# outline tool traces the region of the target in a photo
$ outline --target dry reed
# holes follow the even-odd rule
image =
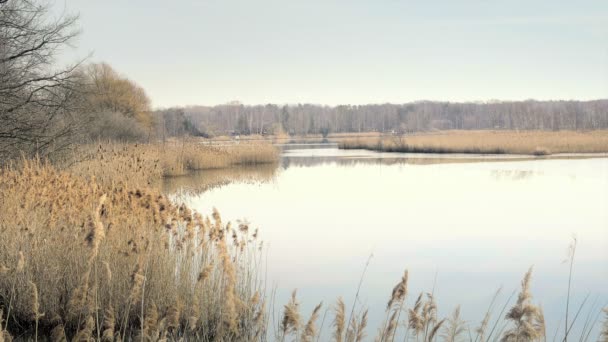
[[[545,329],[543,319],[541,319],[541,311],[539,307],[532,304],[531,301],[532,296],[530,291],[530,287],[532,268],[530,268],[523,278],[521,285],[521,289],[516,303],[509,311],[506,316],[506,319],[512,322],[513,326],[503,334],[501,341],[505,342],[514,341],[532,341],[542,337]]]
[[[313,310],[311,315],[304,328],[301,338],[301,342],[313,342],[317,334],[316,322],[319,316],[319,312],[322,306],[322,303],[319,303]]]
[[[272,145],[268,143],[247,143],[221,146],[205,145],[196,140],[185,141],[179,142],[174,142],[163,144],[135,144],[103,143],[95,145],[80,146],[71,154],[66,156],[56,164],[76,175],[87,178],[93,178],[98,182],[104,184],[124,184],[133,188],[143,188],[160,185],[160,178],[165,177],[172,177],[185,175],[198,170],[207,170],[228,168],[237,165],[249,165],[276,164],[278,160],[278,150]]]
[[[345,327],[345,318],[346,320],[345,311],[345,304],[342,298],[338,298],[338,299],[334,309],[335,314],[333,324],[334,329],[333,336],[334,341],[339,342],[343,341],[343,335]]]
[[[213,219],[194,213],[186,207],[176,205],[156,190],[148,187],[134,188],[126,183],[107,181],[63,171],[42,162],[25,160],[17,167],[10,167],[0,170],[0,212],[12,212],[12,216],[0,215],[0,265],[4,265],[0,279],[0,310],[7,314],[0,328],[2,335],[38,336],[55,336],[59,339],[76,340],[96,339],[110,341],[118,337],[128,339],[138,335],[142,332],[140,319],[144,321],[145,335],[161,337],[160,329],[152,329],[154,306],[166,314],[166,326],[175,336],[187,334],[207,339],[229,339],[252,335],[243,328],[256,326],[262,336],[265,329],[246,312],[259,312],[260,298],[255,305],[248,301],[261,285],[253,280],[257,272],[251,258],[257,258],[259,243],[247,229],[232,230],[215,214]],[[238,247],[225,240],[234,233]],[[183,308],[179,303],[197,303],[196,307]],[[200,270],[204,273],[199,281]]]
[[[284,306],[283,317],[281,323],[281,340],[284,341],[289,334],[293,334],[297,336],[301,324],[301,320],[299,310],[299,304],[296,298],[296,290],[294,290],[291,297],[290,301]]]
[[[501,154],[546,155],[562,153],[608,153],[608,130],[584,132],[573,131],[447,131],[399,136],[389,136],[373,138],[366,138],[348,139],[340,142],[339,147],[345,149],[363,149],[387,152],[422,153],[448,153]]]
[[[465,322],[461,319],[460,312],[460,306],[457,306],[450,317],[446,320],[447,324],[444,329],[442,336],[446,342],[456,342],[461,340],[461,335],[466,331]],[[432,340],[438,329],[433,329],[430,335],[430,340]],[[441,322],[436,325],[440,327],[444,323],[443,319]]]

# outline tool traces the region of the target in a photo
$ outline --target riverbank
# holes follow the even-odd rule
[[[567,131],[554,132],[550,131],[445,131],[429,133],[421,133],[409,135],[346,139],[338,143],[340,149],[363,149],[384,152],[448,154],[454,153],[467,154],[512,154],[541,156],[554,154],[571,153],[608,153],[608,130],[583,132]]]
[[[145,144],[133,144],[109,143],[81,146],[77,147],[73,152],[63,158],[56,166],[80,177],[89,178],[93,177],[99,182],[106,184],[117,183],[124,183],[136,187],[146,187],[159,185],[162,178],[182,176],[201,170],[223,169],[235,166],[257,165],[266,164],[271,165],[279,162],[279,150],[269,143],[262,142],[225,145],[206,145],[199,138],[186,141],[173,141],[165,143]]]

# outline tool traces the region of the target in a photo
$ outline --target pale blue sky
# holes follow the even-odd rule
[[[608,98],[608,1],[512,0],[436,0],[418,1],[396,0],[137,0],[55,0],[56,8],[80,13],[82,33],[75,49],[66,52],[67,58],[73,60],[93,52],[92,61],[105,61],[144,87],[156,106],[199,104],[212,105],[237,100],[247,104],[278,103],[360,104],[389,102],[398,103],[425,99],[454,101],[544,99],[585,99]]]

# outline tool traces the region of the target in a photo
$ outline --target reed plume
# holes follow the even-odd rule
[[[299,304],[296,298],[296,290],[294,290],[288,303],[284,307],[283,317],[281,323],[282,340],[286,339],[286,336],[292,333],[297,334],[299,330],[301,323],[301,319],[299,311]]]
[[[398,311],[394,310],[389,319],[387,323],[386,328],[381,337],[381,341],[387,341],[391,339],[394,335],[396,331],[398,324],[399,324],[397,316],[398,316]]]
[[[166,322],[168,331],[173,333],[177,331],[180,325],[181,307],[181,303],[176,303],[169,307],[167,314],[167,320]]]
[[[506,316],[506,319],[512,322],[515,326],[505,332],[501,340],[502,342],[521,341],[532,341],[541,337],[545,327],[540,327],[540,308],[530,303],[532,297],[530,289],[532,266],[525,275],[521,283],[521,289],[516,303],[509,311]]]
[[[392,291],[391,297],[387,305],[387,310],[392,308],[394,304],[403,302],[407,294],[408,276],[408,272],[406,269],[399,283],[396,284]]]
[[[115,329],[115,316],[113,307],[110,304],[105,310],[104,315],[102,337],[102,342],[110,342],[114,341]]]
[[[362,342],[366,335],[365,330],[367,326],[368,322],[368,310],[365,310],[361,316],[359,323],[356,330],[355,338],[355,342]]]
[[[445,318],[441,320],[432,328],[427,340],[428,342],[432,342],[441,328],[444,323],[445,323],[446,319]]]
[[[301,342],[312,342],[317,334],[316,322],[318,318],[320,310],[322,306],[322,301],[314,308],[311,315],[304,328],[301,338]]]
[[[254,341],[260,340],[266,329],[265,328],[265,322],[266,304],[263,300],[260,306],[254,316],[253,321],[253,326],[255,330],[254,337]]]
[[[210,275],[213,268],[213,266],[211,265],[206,265],[201,271],[198,276],[197,281],[200,282],[204,282],[209,276]]]
[[[461,318],[461,309],[458,305],[450,317],[447,320],[447,324],[444,328],[442,336],[445,342],[456,342],[461,340],[461,336],[465,331],[465,322]]]
[[[415,335],[417,336],[423,332],[424,326],[424,322],[419,312],[422,305],[422,299],[423,293],[420,294],[417,299],[413,308],[409,310],[408,320],[408,324],[409,328],[413,330]]]
[[[159,338],[158,324],[159,316],[157,307],[153,302],[146,311],[146,314],[143,325],[143,329],[140,333],[141,338],[146,341],[155,341]]]
[[[360,316],[358,320],[356,316],[351,318],[351,323],[348,325],[346,335],[345,342],[358,342],[362,340],[365,336],[365,331],[367,324],[367,318],[368,312],[366,309]]]
[[[99,249],[100,244],[105,235],[104,227],[100,217],[102,211],[107,197],[104,193],[100,198],[96,209],[89,218],[88,223],[88,233],[85,238],[86,243],[90,249],[90,263],[97,256]]]
[[[345,318],[346,320],[345,311],[345,304],[342,298],[339,297],[335,306],[334,309],[335,314],[333,324],[334,330],[333,337],[334,341],[339,342],[343,342],[343,337],[345,326]]]
[[[434,325],[437,321],[437,305],[434,298],[433,294],[427,292],[427,300],[424,304],[422,308],[422,316],[423,324],[425,328],[425,334],[428,333],[428,329]]]

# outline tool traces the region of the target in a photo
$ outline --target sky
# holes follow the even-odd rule
[[[340,104],[399,103],[421,100],[454,101],[588,99],[608,98],[608,0],[426,0],[162,0],[51,0],[56,13],[80,13],[79,26],[82,32],[73,48],[63,50],[60,62],[68,63],[89,56],[91,62],[106,62],[144,88],[156,108],[180,105],[214,105],[236,100],[246,104],[285,104],[308,103],[335,105]]]

